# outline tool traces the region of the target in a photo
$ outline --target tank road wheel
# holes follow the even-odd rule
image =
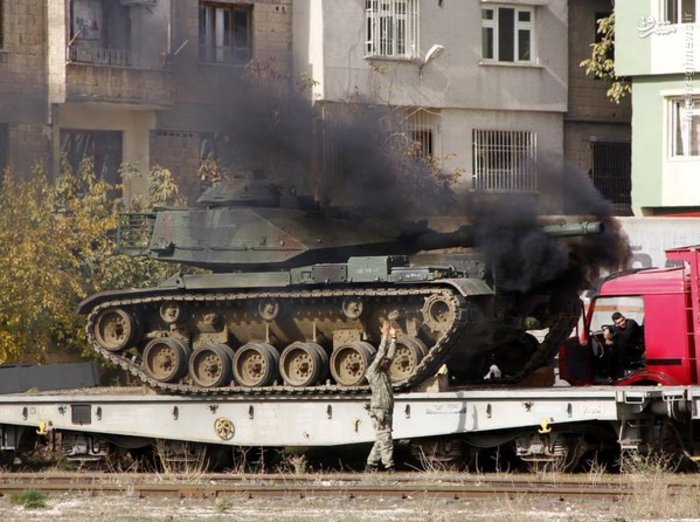
[[[431,332],[443,334],[449,329],[456,319],[456,311],[450,302],[445,296],[438,294],[434,294],[425,298],[425,301],[421,311],[423,319],[423,323]]]
[[[231,380],[234,354],[232,349],[226,345],[218,343],[212,343],[197,348],[192,354],[189,361],[189,374],[196,383],[205,388],[222,386],[228,384]]]
[[[133,316],[125,310],[118,308],[107,309],[99,313],[95,322],[94,331],[95,338],[100,346],[105,349],[112,352],[116,352],[129,347],[137,340],[137,324]]]
[[[272,384],[277,375],[277,368],[279,360],[279,355],[276,349],[269,344],[260,342],[250,342],[245,344],[236,350],[233,360],[233,372],[235,381],[241,385],[247,387],[253,387],[266,386]]]
[[[423,358],[428,351],[424,343],[419,339],[415,337],[405,336],[399,336],[397,340],[397,344],[395,356],[389,371],[392,382],[399,382],[409,377],[413,374]]]
[[[300,342],[294,342],[285,348],[280,356],[279,367],[280,373],[285,382],[289,385],[294,386],[311,386],[324,379],[327,375],[328,357],[325,351],[318,345],[314,343]]]
[[[330,360],[330,370],[331,374],[337,383],[344,386],[353,386],[361,384],[371,360],[376,352],[375,348],[371,344],[361,341],[357,341],[342,345],[335,349],[332,354]]]
[[[167,383],[176,382],[186,374],[188,366],[188,360],[192,350],[180,339],[173,337],[163,337],[154,339],[147,344],[143,353],[143,363],[146,373],[156,380]]]

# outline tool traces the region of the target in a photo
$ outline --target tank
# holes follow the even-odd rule
[[[120,229],[119,243],[122,251],[207,270],[176,274],[153,288],[105,291],[82,301],[78,311],[86,316],[89,345],[98,353],[154,387],[170,392],[214,394],[316,392],[352,393],[363,389],[364,372],[375,354],[381,322],[393,316],[398,329],[397,352],[389,372],[396,389],[416,388],[445,366],[454,383],[478,382],[494,362],[503,371],[500,382],[521,380],[546,361],[572,329],[579,316],[577,288],[557,282],[527,292],[500,290],[497,279],[474,246],[474,227],[466,224],[447,232],[430,228],[426,222],[401,222],[365,218],[361,212],[321,207],[309,199],[284,193],[272,186],[248,181],[232,186],[222,182],[204,193],[195,207],[163,209],[147,214],[126,214]],[[563,220],[541,225],[542,234],[565,238],[603,232],[601,221]],[[531,333],[534,329],[548,332],[540,341]]]

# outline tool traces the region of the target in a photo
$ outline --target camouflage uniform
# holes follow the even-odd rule
[[[367,467],[376,468],[381,461],[386,469],[393,468],[392,420],[394,404],[393,391],[388,371],[380,366],[383,359],[387,358],[393,360],[396,349],[396,342],[393,338],[388,344],[386,338],[382,340],[376,355],[366,372],[366,377],[372,392],[369,413],[375,431],[376,439],[367,460]]]

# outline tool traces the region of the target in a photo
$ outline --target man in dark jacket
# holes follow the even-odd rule
[[[620,377],[624,376],[624,371],[643,365],[644,355],[644,346],[643,331],[641,327],[635,320],[626,318],[621,312],[614,312],[612,315],[614,326],[606,330],[605,335],[605,344],[613,349],[616,376]]]

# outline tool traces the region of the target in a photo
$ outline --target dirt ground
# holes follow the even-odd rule
[[[572,502],[558,499],[506,498],[501,499],[451,500],[426,496],[422,498],[358,498],[352,499],[304,498],[249,499],[235,496],[213,499],[138,498],[127,493],[123,495],[96,496],[89,493],[48,495],[45,499],[46,507],[30,509],[13,504],[7,496],[0,499],[0,520],[51,520],[87,522],[112,521],[132,522],[141,521],[188,521],[192,520],[225,521],[229,520],[299,522],[304,521],[355,521],[359,522],[392,521],[449,522],[453,521],[546,522],[575,522],[604,521],[617,522],[647,520],[684,521],[700,521],[698,513],[680,514],[667,518],[657,511],[634,508],[634,499],[616,502],[584,501]]]

